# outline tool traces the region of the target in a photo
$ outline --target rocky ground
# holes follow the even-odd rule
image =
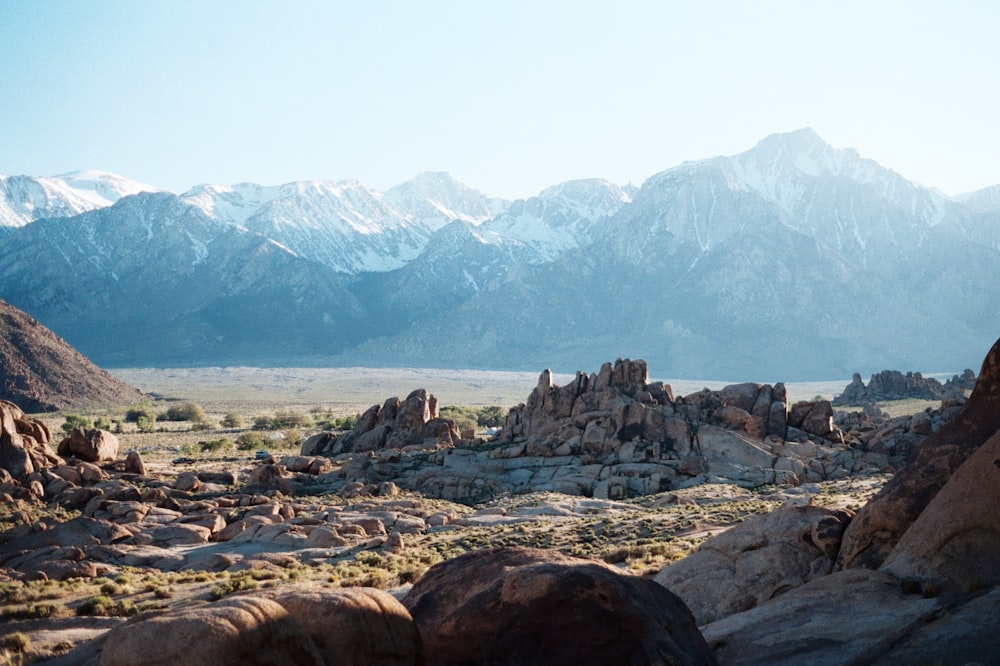
[[[308,625],[319,607],[379,608],[378,618],[395,617],[390,643],[408,651],[411,621],[419,628],[414,655],[431,663],[469,660],[467,634],[488,637],[496,629],[446,619],[483,613],[510,617],[503,631],[527,632],[520,607],[556,603],[540,593],[566,575],[597,594],[557,602],[592,609],[598,622],[622,621],[611,643],[651,664],[650,644],[680,663],[733,663],[767,654],[755,614],[786,599],[778,614],[813,603],[801,590],[853,576],[844,588],[904,607],[899,626],[912,628],[911,613],[973,612],[966,601],[938,600],[934,584],[966,594],[992,589],[991,577],[959,582],[926,573],[930,555],[896,554],[891,572],[836,571],[847,553],[871,551],[858,524],[885,539],[887,526],[865,511],[872,497],[894,492],[891,480],[915,453],[955,440],[956,423],[981,422],[955,394],[935,409],[892,417],[876,408],[836,414],[826,400],[788,403],[782,387],[746,384],[675,397],[669,386],[647,382],[642,362],[621,361],[557,387],[544,372],[535,390],[491,440],[462,432],[438,416],[435,398],[421,391],[371,407],[348,433],[316,433],[294,449],[272,448],[260,461],[248,453],[178,452],[175,445],[147,446],[126,455],[110,433],[85,429],[57,443],[46,424],[3,402],[0,493],[1,647],[11,660],[121,664],[148,627],[209,626],[222,616],[245,637],[244,617],[267,618],[313,637],[297,641],[317,649],[294,658],[277,643],[253,648],[285,655],[277,663],[313,663],[331,629]],[[441,591],[493,567],[506,573],[482,584],[473,603]],[[155,439],[210,437],[200,433],[159,433]],[[618,591],[621,578],[644,582],[632,591]],[[969,453],[949,455],[950,469],[957,469]],[[366,663],[418,663],[384,656]],[[918,641],[912,631],[900,629],[896,638]],[[240,663],[231,647],[227,660],[203,663]],[[989,423],[976,430],[980,442],[987,438]],[[642,609],[623,601],[631,597],[644,599]],[[915,518],[895,521],[899,534]],[[370,590],[351,597],[343,588]],[[636,635],[659,636],[639,645]]]

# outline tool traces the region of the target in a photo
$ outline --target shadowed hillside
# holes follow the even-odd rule
[[[141,393],[96,366],[62,339],[24,312],[0,300],[0,398],[21,405],[28,412],[54,411],[70,407],[87,407],[130,404],[142,397]]]

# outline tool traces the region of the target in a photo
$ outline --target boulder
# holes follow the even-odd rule
[[[661,570],[653,579],[671,591],[687,604],[699,625],[705,624],[751,608],[816,578],[830,573],[843,532],[852,517],[849,511],[788,502],[771,513],[750,519],[702,543],[695,552]]]
[[[837,564],[838,569],[863,567],[873,569],[880,567],[905,532],[948,481],[954,472],[985,442],[1000,430],[1000,339],[987,354],[972,393],[961,412],[943,425],[920,445],[914,458],[905,466],[861,509],[845,533]]]
[[[61,441],[58,447],[58,454],[64,456],[72,456],[84,461],[93,463],[107,461],[113,461],[117,456],[119,445],[118,438],[112,433],[105,430],[93,428],[85,428],[81,426],[74,429],[69,435]]]
[[[517,548],[473,552],[432,567],[414,586],[402,601],[412,614],[424,642],[424,653],[428,664],[592,664],[596,663],[645,664],[715,664],[715,660],[697,629],[691,613],[677,597],[653,581],[627,576],[604,564],[547,551]]]
[[[63,460],[50,448],[51,435],[44,423],[27,418],[23,411],[13,403],[0,399],[0,469],[6,470],[12,477],[19,478],[42,468],[64,464]]]
[[[409,666],[423,663],[421,639],[409,611],[394,597],[387,592],[370,588],[353,587],[320,591],[290,590],[271,593],[266,596],[278,603],[305,628],[326,664],[341,666]]]
[[[720,663],[730,666],[756,666],[763,663],[772,666],[841,666],[845,664],[889,663],[878,658],[927,620],[941,605],[939,601],[914,594],[906,594],[898,581],[887,573],[855,569],[823,576],[742,613],[734,614],[702,627],[703,634]],[[921,659],[914,662],[905,661],[892,663],[928,663]]]
[[[124,471],[127,473],[136,474],[144,477],[147,473],[146,468],[139,452],[135,450],[130,450],[125,459]]]
[[[956,471],[903,535],[881,568],[898,576],[928,582],[944,591],[957,592],[1000,584],[1000,432],[976,450]]]
[[[231,666],[246,664],[268,664],[320,666],[325,662],[307,630],[278,602],[263,597],[239,596],[200,606],[189,606],[150,617],[141,616],[108,632],[101,654],[100,665],[105,666]]]

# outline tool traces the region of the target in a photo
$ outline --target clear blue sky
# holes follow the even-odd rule
[[[573,178],[596,177],[635,183],[683,161],[743,151],[768,134],[811,126],[833,146],[851,147],[910,178],[952,194],[1000,183],[1000,2],[766,1],[635,2],[436,0],[327,2],[0,0],[0,174],[50,175],[85,168],[103,169],[180,192],[195,184],[354,178],[383,190],[424,170],[442,170],[490,194],[512,198],[529,197],[546,186]]]

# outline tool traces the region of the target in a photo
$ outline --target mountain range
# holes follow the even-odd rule
[[[108,174],[87,171],[56,178],[0,177],[0,297],[29,313],[101,365],[365,365],[577,370],[620,356],[643,357],[658,376],[753,381],[830,379],[894,368],[950,373],[975,364],[1000,331],[1000,186],[952,198],[918,184],[850,150],[828,146],[811,128],[767,137],[745,153],[685,163],[654,175],[636,189],[593,178],[557,184],[531,198],[512,202],[487,196],[440,173],[426,173],[382,193],[354,181],[307,181],[280,185],[201,185],[179,195]]]

